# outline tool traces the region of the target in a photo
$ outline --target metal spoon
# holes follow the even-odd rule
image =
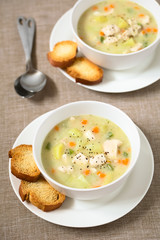
[[[17,20],[17,26],[22,43],[24,49],[26,60],[26,73],[17,78],[14,84],[14,87],[17,93],[21,96],[26,98],[30,98],[34,96],[35,94],[43,89],[46,84],[47,79],[45,75],[41,72],[33,68],[31,58],[32,49],[34,36],[35,30],[35,22],[33,18],[26,19],[23,17],[19,17]]]

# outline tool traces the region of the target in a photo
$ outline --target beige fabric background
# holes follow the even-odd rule
[[[46,54],[49,49],[49,39],[51,31],[55,23],[66,11],[72,7],[77,0],[0,0],[0,78],[1,82],[0,93],[0,111],[1,115],[0,120],[1,141],[0,174],[0,239],[20,239],[24,240],[37,239],[54,239],[58,240],[62,239],[101,240],[107,239],[112,240],[143,240],[160,239],[160,154],[160,83],[159,81],[152,85],[141,90],[129,93],[115,94],[100,93],[88,90],[69,81],[56,69],[51,67],[46,58]],[[42,114],[48,111],[56,108],[64,104],[78,100],[97,100],[112,104],[126,112],[141,129],[147,137],[152,147],[155,160],[155,172],[152,184],[146,196],[138,206],[128,214],[122,218],[112,223],[103,226],[87,229],[76,229],[63,227],[47,222],[33,214],[23,206],[16,196],[11,186],[8,173],[8,151],[12,146],[17,137],[24,128],[33,120]],[[46,87],[43,92],[31,99],[21,99],[15,92],[13,86],[14,81],[19,75],[25,71],[25,60],[22,47],[16,26],[16,18],[21,15],[35,18],[37,24],[36,41],[33,53],[35,65],[48,76],[48,82]],[[145,167],[141,171],[145,171]]]

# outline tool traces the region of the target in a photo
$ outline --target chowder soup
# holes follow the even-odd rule
[[[119,178],[127,169],[130,163],[131,155],[131,148],[129,140],[121,128],[109,120],[99,117],[91,115],[81,115],[77,116],[71,117],[61,122],[51,130],[45,139],[42,148],[42,163],[48,175],[58,182],[64,185],[75,188],[93,188],[105,185]]]
[[[137,4],[133,2],[124,0],[109,0],[100,2],[86,10],[82,15],[78,23],[78,29],[77,29],[79,37],[86,43],[92,47],[98,50],[109,53],[116,54],[125,54],[135,52],[144,48],[145,48],[155,41],[157,37],[158,29],[157,24],[152,14],[148,10]]]

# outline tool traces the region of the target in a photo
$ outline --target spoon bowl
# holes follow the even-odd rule
[[[17,94],[24,98],[30,98],[34,96],[35,94],[35,92],[28,91],[26,90],[22,87],[20,82],[21,76],[15,80],[14,85],[15,90]]]
[[[17,23],[18,30],[20,35],[25,54],[26,58],[26,73],[17,78],[14,84],[15,91],[22,97],[29,98],[33,97],[36,93],[42,90],[46,84],[47,80],[46,75],[41,72],[33,68],[31,60],[31,55],[33,42],[35,30],[35,22],[33,18],[27,19],[27,20],[23,17],[19,17]]]
[[[46,83],[47,80],[45,75],[41,72],[35,69],[34,69],[31,71],[27,72],[19,77],[15,80],[14,87],[16,91],[21,97],[30,98],[34,96],[37,92],[39,92],[45,87]]]

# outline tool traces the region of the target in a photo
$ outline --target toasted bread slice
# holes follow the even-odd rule
[[[71,76],[76,79],[76,83],[77,82],[88,85],[93,85],[97,84],[101,82],[103,77],[103,70],[93,63],[84,57],[78,57],[71,66],[66,68],[67,73]]]
[[[40,174],[40,172],[35,162],[33,157],[32,146],[30,145],[21,145],[9,151],[9,157],[11,157],[11,171],[13,175],[20,179],[33,182],[38,180],[37,179],[39,178]]]
[[[77,48],[77,43],[67,40],[69,41],[65,41],[59,42],[54,46],[53,51],[49,52],[47,55],[49,61],[53,66],[61,68],[65,68],[71,65],[74,61],[76,56]]]
[[[29,150],[33,147],[30,145],[29,145],[24,144],[20,145],[16,147],[13,149],[9,150],[9,154],[8,152],[9,158],[12,158],[14,154],[17,154],[15,153],[26,151],[27,148]]]
[[[21,183],[19,189],[19,193],[21,197],[22,201],[23,201],[27,200],[40,209],[44,211],[50,211],[60,207],[64,201],[66,196],[60,193],[51,186],[49,184],[44,178],[40,177],[38,181],[33,183],[25,181],[21,181]]]

